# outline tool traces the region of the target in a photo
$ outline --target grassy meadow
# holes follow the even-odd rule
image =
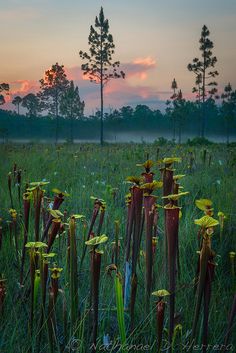
[[[236,288],[234,257],[228,254],[236,251],[236,148],[223,145],[202,146],[139,144],[112,144],[101,147],[95,144],[61,145],[6,144],[0,146],[1,163],[0,168],[0,216],[1,220],[0,265],[0,353],[103,352],[158,352],[161,326],[157,313],[157,300],[166,301],[160,351],[173,352],[221,352],[227,335],[227,328]],[[159,160],[170,157],[181,157],[181,163],[173,163],[174,175],[186,175],[180,181],[184,191],[190,192],[177,200],[181,209],[178,242],[179,264],[176,278],[174,332],[170,341],[169,297],[159,298],[153,294],[147,299],[146,280],[147,252],[145,239],[147,235],[145,216],[138,246],[136,274],[137,283],[133,319],[131,323],[130,304],[124,310],[125,274],[125,260],[127,248],[127,204],[125,196],[135,183],[126,181],[127,176],[140,176],[146,169],[135,165],[150,160],[154,162],[152,168],[155,180],[163,180],[159,169],[164,164]],[[214,252],[215,273],[211,285],[211,297],[209,303],[209,318],[207,324],[203,321],[203,299],[201,304],[194,343],[191,347],[191,335],[198,292],[198,280],[197,271],[202,243],[198,225],[193,221],[204,216],[204,212],[195,206],[195,201],[201,199],[211,199],[215,213],[210,215],[219,221],[218,212],[223,212],[226,217],[223,228],[217,225],[211,235],[211,247]],[[169,290],[168,273],[168,262],[164,215],[165,209],[156,206],[157,224],[152,224],[153,239],[151,293],[163,289]],[[44,250],[31,242],[41,241],[49,217],[55,218],[45,235],[44,243],[49,244],[55,224],[60,223],[60,228],[52,242],[50,253],[56,253],[54,257],[43,257]],[[55,194],[55,188],[68,194],[63,196],[64,200],[59,208],[62,214],[48,214]],[[30,206],[28,231],[26,235],[23,198],[27,186],[29,190],[27,195]],[[225,351],[236,352],[235,321]],[[100,239],[96,245],[85,245],[86,238],[104,234],[109,238],[105,243]],[[89,233],[96,198],[101,200],[93,231]],[[157,195],[156,204],[163,205],[163,189],[153,187],[152,195]],[[35,190],[40,190],[42,196],[38,205],[34,198]],[[22,260],[26,236],[28,245],[22,270]],[[202,347],[202,340],[208,329],[207,347]],[[97,304],[98,316],[96,329],[96,295],[100,299]],[[47,276],[40,265],[49,267]],[[39,212],[39,223],[35,222],[37,207]],[[92,345],[96,336],[96,348]],[[104,222],[100,219],[104,211]],[[43,184],[29,184],[40,181]],[[206,288],[203,297],[208,295]],[[133,255],[131,250],[130,261]],[[84,215],[75,217],[71,215]]]

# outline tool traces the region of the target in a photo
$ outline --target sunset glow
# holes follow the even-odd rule
[[[109,20],[110,30],[113,35],[115,46],[115,60],[120,60],[120,67],[126,74],[125,80],[116,80],[109,82],[105,89],[106,106],[111,106],[145,104],[162,109],[171,93],[171,81],[175,77],[184,97],[192,99],[192,88],[194,84],[194,77],[187,71],[187,65],[194,57],[199,55],[198,42],[202,25],[206,23],[209,27],[214,44],[214,51],[218,59],[217,68],[220,74],[217,79],[220,92],[229,81],[234,88],[236,84],[235,68],[236,56],[236,48],[232,44],[236,35],[235,23],[236,19],[236,2],[229,0],[226,7],[220,0],[204,2],[201,0],[198,7],[183,0],[177,3],[173,0],[161,5],[152,0],[147,3],[142,0],[138,0],[134,6],[122,0],[118,3],[103,0],[98,4],[95,0],[82,4],[73,0],[69,6],[62,0],[57,1],[55,7],[52,1],[44,0],[40,2],[10,0],[1,5],[1,12],[0,16],[1,24],[0,36],[2,47],[0,74],[0,81],[10,83],[10,94],[6,99],[7,103],[3,108],[12,109],[11,101],[14,96],[18,95],[22,96],[30,92],[36,93],[39,89],[39,81],[43,76],[48,67],[57,62],[64,65],[69,80],[74,80],[80,91],[81,96],[85,101],[85,111],[89,113],[98,106],[99,101],[97,84],[90,83],[89,78],[83,75],[81,69],[82,62],[79,56],[79,50],[88,51],[88,37],[90,25],[94,24],[94,20],[100,6],[103,6],[105,14]],[[180,12],[179,8],[185,8],[185,13]],[[211,4],[214,8],[214,12],[210,12]],[[121,13],[120,9],[125,9],[125,13]]]

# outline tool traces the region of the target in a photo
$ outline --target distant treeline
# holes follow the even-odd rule
[[[193,136],[200,136],[201,123],[200,112],[195,102],[188,102],[188,108],[183,111],[181,115],[172,116],[174,114],[162,113],[158,110],[152,110],[145,105],[138,105],[134,108],[127,106],[109,113],[105,113],[104,120],[104,129],[105,137],[111,134],[114,136],[120,133],[145,133],[156,134],[157,138],[161,136],[167,136],[171,139],[181,142],[183,134]],[[55,135],[56,120],[49,116],[31,116],[19,115],[14,112],[4,110],[0,110],[0,136],[2,140],[20,139],[35,140],[49,139],[54,141]],[[67,140],[71,140],[71,124],[73,124],[73,139],[78,139],[93,140],[99,139],[100,131],[100,114],[99,110],[96,114],[88,117],[81,117],[73,120],[59,117],[58,124],[59,139]],[[218,106],[213,101],[207,106],[206,119],[206,137],[213,136],[225,136],[226,141],[228,132],[231,140],[236,140],[236,126],[234,118],[230,120],[225,118]]]

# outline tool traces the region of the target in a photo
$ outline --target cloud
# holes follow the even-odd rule
[[[17,96],[23,97],[29,93],[37,93],[39,90],[39,83],[38,81],[30,80],[17,80],[15,81],[9,82],[10,89],[9,94],[5,96],[5,99],[6,103],[3,107],[3,108],[13,110],[11,109],[15,109],[15,106],[11,103],[14,97]]]
[[[104,87],[104,98],[105,106],[108,107],[118,108],[124,105],[136,106],[138,104],[145,104],[155,109],[162,109],[165,101],[170,94],[170,92],[160,92],[155,88],[148,84],[148,76],[157,66],[156,61],[150,57],[143,58],[138,58],[122,65],[121,69],[126,72],[126,79],[113,79]],[[92,83],[88,80],[84,79],[83,73],[78,65],[74,67],[64,67],[69,80],[73,80],[79,88],[81,97],[85,102],[85,113],[89,114],[100,107],[100,98],[99,85]],[[36,93],[39,89],[39,81],[23,80],[17,80],[19,81],[10,82],[10,94],[8,99],[8,103],[4,108],[12,109],[10,102],[14,96],[18,95],[22,97],[30,92]]]
[[[154,88],[148,85],[148,82],[144,83],[148,78],[149,73],[157,67],[156,61],[150,57],[143,58],[137,58],[130,62],[122,64],[120,68],[122,70],[126,73],[125,79],[113,79],[105,86],[104,90],[105,106],[120,107],[124,105],[128,105],[147,104],[152,102],[152,106],[157,106],[160,99],[158,91]],[[67,75],[69,79],[73,79],[79,87],[82,98],[85,102],[87,112],[100,107],[100,103],[99,86],[94,83],[90,83],[89,79],[85,79],[79,67],[66,68]]]
[[[151,108],[158,109],[161,98],[157,89],[147,85],[130,86],[129,82],[125,80],[113,80],[105,89],[105,98],[108,104],[114,107],[120,107],[124,105],[130,105],[134,107],[138,104],[144,104],[150,106]]]
[[[148,57],[142,58],[138,58],[133,61],[134,64],[141,65],[148,67],[152,67],[151,68],[156,66],[156,62],[155,59],[154,59],[149,56]]]
[[[126,73],[126,79],[129,80],[133,78],[139,79],[139,80],[143,81],[147,79],[148,77],[148,71],[155,69],[157,67],[156,62],[153,58],[149,57],[144,57],[146,58],[138,58],[133,60],[132,62],[124,64],[121,65],[121,69]]]
[[[39,82],[34,80],[19,80],[11,82],[10,83],[10,88],[11,86],[10,94],[15,95],[26,94],[30,92],[35,93],[39,90]]]

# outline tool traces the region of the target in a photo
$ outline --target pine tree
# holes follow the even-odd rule
[[[205,102],[209,98],[218,97],[216,96],[217,90],[217,81],[211,80],[220,74],[214,68],[217,62],[216,56],[213,56],[212,50],[214,46],[213,42],[209,39],[210,31],[205,24],[202,29],[201,36],[200,40],[199,40],[202,59],[194,58],[192,62],[187,66],[188,70],[194,73],[196,77],[195,80],[195,85],[193,88],[193,93],[196,93],[201,109],[201,137],[205,137],[206,112]]]
[[[95,29],[92,25],[90,28],[90,33],[88,38],[89,50],[89,54],[86,52],[80,51],[79,54],[82,59],[88,61],[84,64],[82,64],[81,68],[86,76],[91,80],[89,81],[96,83],[100,85],[100,101],[101,105],[100,114],[100,141],[102,146],[104,138],[103,135],[103,123],[104,101],[104,87],[111,79],[124,78],[125,76],[124,72],[118,70],[120,63],[119,61],[112,62],[112,57],[114,53],[115,46],[113,40],[113,36],[109,32],[109,24],[108,19],[105,19],[102,6],[98,18],[96,15],[95,22]]]
[[[9,92],[9,84],[5,83],[0,83],[0,105],[3,105],[5,102],[5,98],[3,94],[1,93],[6,93],[8,96]]]
[[[230,126],[235,118],[236,116],[236,89],[234,92],[230,83],[224,87],[224,92],[221,96],[222,100],[221,112],[225,120],[226,124],[226,140],[227,144],[229,144]]]
[[[44,109],[48,110],[49,114],[55,118],[56,120],[55,139],[57,144],[58,139],[59,121],[59,108],[61,97],[65,91],[69,86],[69,81],[67,78],[63,65],[57,63],[50,68],[50,69],[45,72],[44,78],[39,81],[41,85],[40,89],[41,89],[39,96],[44,107]]]
[[[174,108],[175,106],[175,101],[178,99],[179,93],[180,92],[176,93],[177,88],[178,90],[178,85],[176,79],[174,78],[171,84],[171,88],[173,91],[173,93],[170,98],[172,100],[167,100],[166,105],[167,105],[166,112],[169,117],[172,121],[173,127],[173,139],[175,142],[176,136],[176,117]],[[182,91],[181,94],[182,96]]]
[[[27,115],[32,118],[32,117],[36,117],[38,114],[42,109],[38,96],[32,93],[30,93],[23,97],[22,102],[22,107],[26,108],[28,111]]]
[[[20,105],[22,102],[22,98],[19,96],[17,96],[13,98],[12,103],[14,105],[17,107],[17,113],[19,116],[19,111]]]
[[[81,118],[83,116],[85,104],[84,101],[81,101],[79,93],[79,90],[77,86],[75,88],[73,80],[71,81],[69,86],[63,94],[61,98],[60,105],[60,111],[62,115],[66,118],[70,119],[70,142],[73,143],[74,137],[74,120]]]

